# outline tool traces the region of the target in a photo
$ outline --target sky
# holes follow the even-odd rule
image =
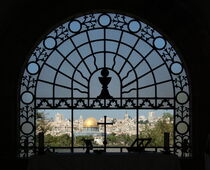
[[[116,118],[120,119],[125,117],[124,116],[127,112],[129,116],[135,118],[136,116],[136,110],[130,110],[132,109],[127,110],[125,109],[117,110],[119,109],[113,110],[95,110],[97,109],[91,110],[91,109],[89,110],[74,110],[74,120],[79,119],[80,115],[84,118],[82,119],[86,119],[89,117],[93,117],[97,119],[97,120],[106,115],[108,117]],[[71,110],[49,110],[45,109],[47,110],[37,110],[45,113],[46,117],[50,119],[52,118],[54,119],[56,113],[59,113],[64,115],[64,119],[71,119]],[[147,119],[148,115],[148,112],[156,112],[153,114],[157,117],[158,117],[162,116],[163,113],[168,112],[172,114],[173,114],[173,110],[151,110],[141,109],[143,110],[139,110],[139,116],[145,116]]]
[[[106,65],[109,69],[113,67],[116,72],[109,70],[109,75],[112,79],[108,85],[110,94],[114,97],[120,97],[120,82],[117,72],[121,71],[119,75],[122,80],[122,85],[125,85],[131,82],[133,83],[123,88],[123,92],[128,91],[133,88],[136,88],[136,79],[134,72],[130,72],[128,77],[126,76],[129,70],[133,70],[127,61],[122,70],[121,69],[125,61],[118,54],[115,59],[115,53],[119,54],[125,57],[129,57],[128,61],[132,64],[133,67],[140,63],[135,70],[140,78],[138,81],[140,90],[138,91],[140,97],[155,97],[155,86],[147,87],[149,85],[154,85],[154,75],[157,82],[160,82],[171,79],[168,71],[165,65],[162,66],[163,62],[158,53],[153,50],[150,54],[152,48],[142,40],[139,40],[133,52],[132,48],[137,41],[137,37],[131,34],[124,32],[122,35],[122,42],[128,44],[126,45],[121,43],[117,53],[118,42],[120,38],[121,31],[106,29],[106,39],[112,39],[112,41],[106,41]],[[37,88],[37,97],[52,97],[52,83],[58,85],[54,88],[55,97],[71,97],[71,79],[74,69],[69,63],[69,62],[76,66],[81,59],[77,51],[71,53],[69,52],[75,49],[70,40],[67,40],[57,47],[60,53],[54,51],[50,56],[43,67],[39,77],[40,80],[44,80],[46,82],[39,81],[38,86],[42,88]],[[100,94],[102,86],[98,79],[101,75],[99,70],[94,73],[92,72],[96,70],[94,63],[94,58],[91,54],[84,62],[88,65],[88,67],[93,74],[91,78],[89,73],[82,61],[77,70],[81,72],[76,72],[74,79],[87,86],[88,82],[83,77],[89,78],[90,84],[90,97],[96,97]],[[104,65],[104,34],[103,29],[95,29],[87,32],[91,40],[96,42],[90,42],[94,52],[101,52],[94,55],[96,58],[96,64],[98,68],[102,68]],[[78,47],[79,45],[78,51],[81,53],[82,59],[92,53],[90,47],[90,43],[84,44],[80,47],[81,43],[86,43],[88,40],[86,33],[80,33],[71,38]],[[159,97],[172,97],[173,93],[172,82],[166,82],[166,83],[157,85]],[[154,41],[156,48],[164,46],[165,42],[163,38],[157,38]],[[172,72],[177,73],[183,67],[177,63],[172,66]],[[32,73],[36,72],[38,68],[36,64],[31,64],[28,68]],[[76,90],[74,90],[74,97],[86,97],[86,93],[80,93]],[[87,93],[87,88],[83,87],[76,83],[74,83],[74,87]],[[129,93],[124,93],[125,97],[136,96],[136,91],[132,91]],[[51,41],[56,41],[51,38],[50,41],[44,41],[47,46],[53,46]],[[77,29],[78,24],[73,24],[73,30]],[[63,57],[67,57],[67,54],[70,54],[65,62]],[[60,72],[55,77],[56,69]],[[143,61],[143,56],[146,57],[147,62]],[[156,66],[160,66],[160,68],[153,70]],[[101,41],[94,41],[99,39],[101,36]],[[59,63],[62,66],[58,69]],[[136,29],[134,24],[132,29]],[[55,69],[50,68],[48,65],[49,65]],[[137,52],[141,53],[140,56]]]
[[[136,117],[136,110],[74,110],[74,118],[77,119],[82,115],[84,119],[91,117],[98,119],[105,115],[109,117],[123,118],[126,112],[132,117]],[[141,40],[136,44],[136,49],[140,50],[140,53],[145,57],[148,53],[147,60],[152,68],[163,63],[158,54],[154,52],[150,53],[151,47]],[[96,40],[101,38],[102,42],[98,41],[96,43],[92,42],[93,51],[96,52],[104,49],[103,37],[104,35],[103,29],[98,29],[100,30],[88,31],[90,40]],[[118,76],[111,70],[108,76],[112,78],[108,86],[110,94],[115,97],[120,97],[120,82]],[[98,79],[101,75],[99,69],[92,77],[90,81],[90,97],[96,97],[100,94],[102,86]],[[54,118],[56,113],[60,113],[64,115],[64,119],[71,119],[71,110],[39,110],[45,112],[47,118]],[[164,112],[169,112],[173,115],[173,110],[140,110],[138,115],[148,117],[148,112],[155,112],[155,116],[157,117],[161,116]],[[65,41],[62,45],[58,47],[59,51],[65,56],[75,47],[71,45],[71,41]],[[149,85],[154,84],[152,74],[150,73],[142,77],[139,81],[140,87],[143,87]],[[171,86],[165,86],[157,85],[158,91],[158,95],[170,97],[172,93]],[[87,35],[85,33],[81,33],[71,38],[77,46],[88,41]],[[106,29],[106,38],[119,41],[121,32],[116,30]],[[131,35],[124,32],[122,38],[122,42],[126,43],[132,46],[137,42],[137,37]],[[155,92],[154,90],[154,86],[139,90],[139,97],[153,97]],[[71,90],[59,87],[55,87],[55,97],[70,97],[70,91]],[[41,86],[44,88],[40,88],[36,94],[51,97],[52,91],[51,84],[46,86]],[[48,64],[56,68],[56,64],[64,59],[58,54],[56,52],[54,56],[53,53],[47,63]],[[161,65],[162,69],[158,70],[162,73],[153,71],[158,81],[168,80],[168,71],[165,71]],[[55,83],[68,87],[70,86],[70,80],[60,74],[59,73]],[[142,62],[137,70],[139,76],[151,71],[146,63]],[[115,52],[117,48],[118,42],[112,41],[106,41],[106,50],[109,51]],[[118,53],[121,54],[125,57],[129,55],[131,48],[122,44],[120,44]],[[108,68],[112,68],[114,61],[114,54],[110,53],[106,53],[106,63]],[[78,49],[83,57],[92,52],[88,43],[87,44],[79,48]],[[142,60],[142,57],[133,51],[129,60],[134,65]],[[165,40],[161,37],[154,39],[154,46],[159,49],[165,46]],[[69,56],[68,55],[68,60],[74,64],[74,65],[81,60],[76,52]],[[69,64],[64,62],[61,67],[60,71],[69,74],[72,72]],[[96,62],[99,67],[103,65],[103,59],[104,53],[94,55],[96,56]],[[116,60],[115,70],[119,71],[124,61],[119,56]],[[76,31],[80,29],[79,22],[73,21],[70,25],[70,30]],[[139,29],[139,23],[136,21],[129,25],[129,29],[134,31]],[[46,46],[51,47],[55,47],[54,39],[49,39],[49,38],[44,41]],[[40,75],[40,79],[46,80],[50,82],[50,77],[47,71],[42,74],[45,76]],[[79,68],[80,68],[84,77],[88,77],[88,72],[83,64]],[[122,78],[126,76],[127,72],[131,69],[127,64],[121,74]],[[125,80],[123,85],[135,79],[134,75],[130,74]],[[109,22],[109,17],[104,16],[100,18],[100,22],[105,24]],[[85,60],[90,68],[90,69],[95,68],[93,64],[93,60],[89,59]],[[174,73],[181,66],[177,64],[172,67]],[[31,65],[30,72],[34,72],[36,65]],[[85,92],[88,89],[84,89],[79,86],[74,86]],[[135,87],[135,85],[130,85],[125,91]],[[87,82],[81,78],[80,82],[85,85]],[[55,71],[48,68],[48,71]],[[76,77],[81,77],[79,73]],[[82,95],[80,92],[77,97]],[[128,93],[133,96],[135,95]]]

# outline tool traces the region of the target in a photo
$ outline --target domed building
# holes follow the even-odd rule
[[[103,133],[101,132],[99,132],[99,127],[97,123],[97,120],[95,118],[91,117],[90,117],[86,119],[83,124],[83,127],[82,131],[75,134],[77,136],[103,136]]]
[[[89,118],[88,118],[84,121],[83,126],[83,130],[89,132],[99,131],[99,126],[98,128],[97,120],[95,118],[91,117]]]

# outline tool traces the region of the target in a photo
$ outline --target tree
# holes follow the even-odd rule
[[[60,136],[53,136],[49,134],[48,133],[45,137],[45,145],[51,147],[70,147],[71,145],[71,137],[69,135],[65,134],[64,134]]]
[[[74,145],[77,146],[84,146],[85,145],[84,140],[84,139],[88,139],[93,140],[94,139],[93,136],[87,135],[85,136],[77,136],[75,137],[75,141]]]
[[[44,112],[37,112],[36,117],[36,127],[37,133],[42,132],[45,134],[46,134],[46,132],[50,131],[52,128],[50,124],[49,125],[49,121],[46,120]]]
[[[172,124],[173,119],[173,115],[172,115],[169,113],[164,113],[161,119],[158,120],[155,124],[153,128],[150,128],[149,125],[146,124],[144,129],[141,133],[140,136],[141,138],[145,138],[149,137],[152,138],[152,141],[149,146],[163,146],[164,144],[164,132],[169,132],[170,134],[170,145],[173,145],[173,122]]]
[[[108,144],[110,146],[114,146],[112,145],[117,146],[130,146],[136,138],[136,135],[131,135],[131,136],[127,134],[125,134],[117,135],[113,133],[107,136]]]
[[[113,133],[107,136],[108,145],[116,145],[117,143],[117,138],[115,133]]]
[[[162,118],[165,119],[169,119],[171,123],[172,120],[173,122],[173,115],[171,113],[167,112],[163,113],[163,114]]]

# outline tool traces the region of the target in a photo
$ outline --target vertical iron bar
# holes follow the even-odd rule
[[[34,125],[35,129],[33,133],[34,133],[34,145],[33,143],[34,147],[34,154],[36,155],[37,154],[36,145],[37,141],[36,132],[36,128],[37,124],[36,126],[37,113],[37,109],[35,109],[34,110],[34,115],[35,113],[34,120]],[[36,102],[37,102],[35,98],[34,103],[34,107],[36,108]]]
[[[72,125],[71,130],[71,135],[72,133],[71,137],[72,135],[71,142],[71,151],[73,154],[74,150],[74,140],[73,127],[73,118],[74,120],[73,113],[73,109],[71,109],[71,127]]]
[[[137,139],[140,139],[139,138],[139,121],[138,123],[139,117],[139,109],[137,109],[137,113],[136,117],[137,121],[136,119],[137,123]],[[138,140],[137,141],[137,147],[138,145]]]
[[[104,68],[106,68],[106,29],[104,27]]]
[[[106,116],[104,116],[104,152],[106,152],[106,146],[107,142],[106,137]]]

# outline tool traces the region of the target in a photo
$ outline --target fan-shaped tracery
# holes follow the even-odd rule
[[[157,55],[153,48],[144,56],[136,49],[130,45],[125,43],[120,42],[118,46],[122,44],[127,46],[130,50],[129,54],[125,57],[123,55],[115,53],[112,51],[106,51],[106,55],[112,54],[114,55],[109,57],[111,58],[108,64],[107,63],[108,68],[112,68],[117,70],[120,77],[122,73],[127,64],[129,68],[125,69],[124,73],[124,77],[122,77],[122,82],[123,84],[126,80],[128,81],[127,77],[131,78],[131,72],[135,72],[134,75],[138,75],[138,77],[133,77],[133,80],[130,81],[124,84],[122,87],[127,87],[127,86],[148,75],[148,74],[152,75],[153,83],[147,86],[146,87],[155,86],[155,91],[157,91],[156,83],[160,84],[163,83],[170,81],[171,77],[168,76],[168,80],[167,80],[161,82],[157,82],[156,80],[155,71],[163,67],[165,72],[169,72],[165,65],[166,64],[162,61],[162,58],[158,60],[157,64],[153,63],[152,62],[152,66],[147,59],[147,57],[151,55],[153,51],[153,55]],[[88,52],[86,56],[82,56],[80,52],[79,51],[80,48],[88,44],[91,46],[91,43],[86,42],[76,47],[78,50],[74,49],[68,54],[65,56],[57,49],[55,50],[57,54],[56,57],[59,55],[63,58],[60,63],[58,67],[58,68],[53,67],[53,66],[48,64],[48,59],[45,64],[46,65],[56,71],[54,78],[53,84],[60,86],[55,82],[59,72],[61,74],[72,81],[72,80],[76,83],[87,89],[87,87],[85,84],[81,84],[81,80],[88,82],[88,78],[92,73],[94,70],[93,68],[97,69],[98,68],[102,68],[103,64],[104,63],[99,63],[97,64],[95,55],[102,55],[98,58],[102,59],[103,57],[104,51],[97,51],[93,53]],[[68,65],[69,63],[69,67],[73,67],[71,71],[74,75],[77,72],[81,79],[77,81],[76,78],[73,78],[68,75],[60,70],[61,67],[62,69],[62,64],[66,61]],[[76,50],[79,55],[80,60],[81,59],[77,64],[76,66],[68,58],[71,58],[71,53],[75,52]],[[132,62],[131,55],[132,53],[136,53],[137,57],[141,59],[138,63],[130,63]],[[117,69],[116,67],[115,69],[116,61],[118,57],[122,58],[121,62],[121,66]],[[141,74],[141,65],[147,65],[145,69],[149,70],[142,75]],[[92,58],[93,67],[87,67],[87,63],[89,58]],[[93,41],[99,43],[104,41],[101,40],[96,40],[98,41]],[[64,87],[64,86],[59,85],[62,87],[69,89],[69,85]],[[118,41],[111,41],[109,38],[108,42],[116,42]],[[145,88],[145,87],[140,87],[140,89]],[[79,67],[82,65],[83,63],[83,67]],[[41,78],[40,81],[44,81]],[[76,57],[72,57],[74,60],[75,58]],[[110,62],[111,61],[113,61],[113,63]],[[84,70],[86,70],[85,74]],[[138,42],[139,40],[135,41]],[[119,50],[115,51],[116,52]],[[137,69],[140,68],[139,70]]]
[[[35,119],[36,109],[95,109],[95,102],[99,102],[102,108],[109,108],[111,101],[115,103],[115,108],[138,109],[174,109],[175,114],[174,118],[175,128],[175,153],[182,156],[185,154],[180,145],[185,138],[189,144],[191,143],[190,134],[190,104],[188,79],[182,62],[174,49],[168,41],[150,26],[134,18],[120,14],[108,13],[95,13],[72,19],[56,28],[43,39],[30,56],[23,75],[20,91],[20,145],[23,146],[25,138],[33,146],[35,142]],[[101,71],[107,69],[110,79],[106,85],[112,98],[104,98],[98,97],[102,87],[99,81],[99,77],[103,77]],[[19,155],[31,155],[34,151],[29,149],[27,152],[21,149]],[[128,108],[127,102],[132,102],[132,106]],[[77,105],[80,101],[83,105]],[[189,150],[186,154],[190,155]],[[90,89],[94,87],[94,91]]]

